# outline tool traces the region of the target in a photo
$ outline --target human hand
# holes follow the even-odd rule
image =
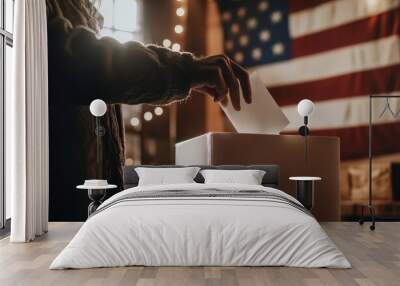
[[[252,98],[249,74],[245,69],[235,62],[224,55],[216,55],[195,60],[195,66],[191,90],[191,93],[195,93],[206,94],[212,96],[215,102],[220,102],[226,106],[228,99],[227,95],[228,93],[233,106],[236,110],[240,110],[240,89],[241,87],[243,97],[246,103],[251,103]]]

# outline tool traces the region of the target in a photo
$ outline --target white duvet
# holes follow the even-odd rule
[[[49,269],[105,267],[136,265],[155,266],[279,266],[351,268],[350,264],[314,218],[290,205],[258,199],[214,198],[158,198],[136,201],[124,201],[111,206],[88,219],[72,240],[51,264]],[[137,187],[126,190],[115,195],[102,204],[100,208],[131,192],[174,190],[201,190],[207,187],[228,190],[261,190],[276,193],[297,202],[294,198],[276,189],[259,186],[220,184],[194,184]]]

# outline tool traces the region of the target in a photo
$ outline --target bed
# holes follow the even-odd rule
[[[113,267],[134,265],[155,266],[274,266],[351,268],[350,264],[343,254],[330,239],[315,219],[299,202],[289,195],[279,190],[279,167],[273,165],[263,166],[199,166],[202,170],[209,169],[247,170],[254,169],[265,171],[260,185],[205,183],[200,172],[194,179],[194,183],[138,186],[139,177],[134,168],[130,167],[125,170],[125,190],[106,200],[84,224],[72,240],[50,265],[50,269]]]

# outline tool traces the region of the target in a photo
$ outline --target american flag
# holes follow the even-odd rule
[[[252,70],[256,70],[271,93],[291,122],[287,131],[295,131],[301,124],[301,119],[297,112],[297,103],[304,98],[308,98],[316,103],[316,109],[310,120],[312,135],[332,135],[341,137],[342,160],[366,156],[368,148],[368,119],[369,113],[368,94],[381,95],[396,94],[400,89],[400,0],[256,0],[246,1],[220,0],[218,3],[224,36],[224,49],[226,54]],[[383,98],[373,102],[374,126],[374,153],[379,154],[400,152],[400,122],[388,112],[383,117],[378,116],[387,102]],[[391,100],[389,104],[394,112],[400,110],[400,100]]]

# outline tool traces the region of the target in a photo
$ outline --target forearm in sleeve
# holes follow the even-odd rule
[[[193,56],[188,53],[179,53],[155,45],[145,46],[138,42],[130,42],[122,44],[115,40],[107,37],[98,39],[92,31],[83,27],[71,28],[66,20],[58,18],[49,23],[49,63],[57,65],[57,76],[68,83],[66,88],[70,88],[74,91],[71,95],[71,100],[79,104],[87,104],[95,98],[101,98],[108,103],[124,103],[128,104],[149,103],[166,103],[170,101],[183,98],[188,95],[191,84],[191,77],[195,63]]]

